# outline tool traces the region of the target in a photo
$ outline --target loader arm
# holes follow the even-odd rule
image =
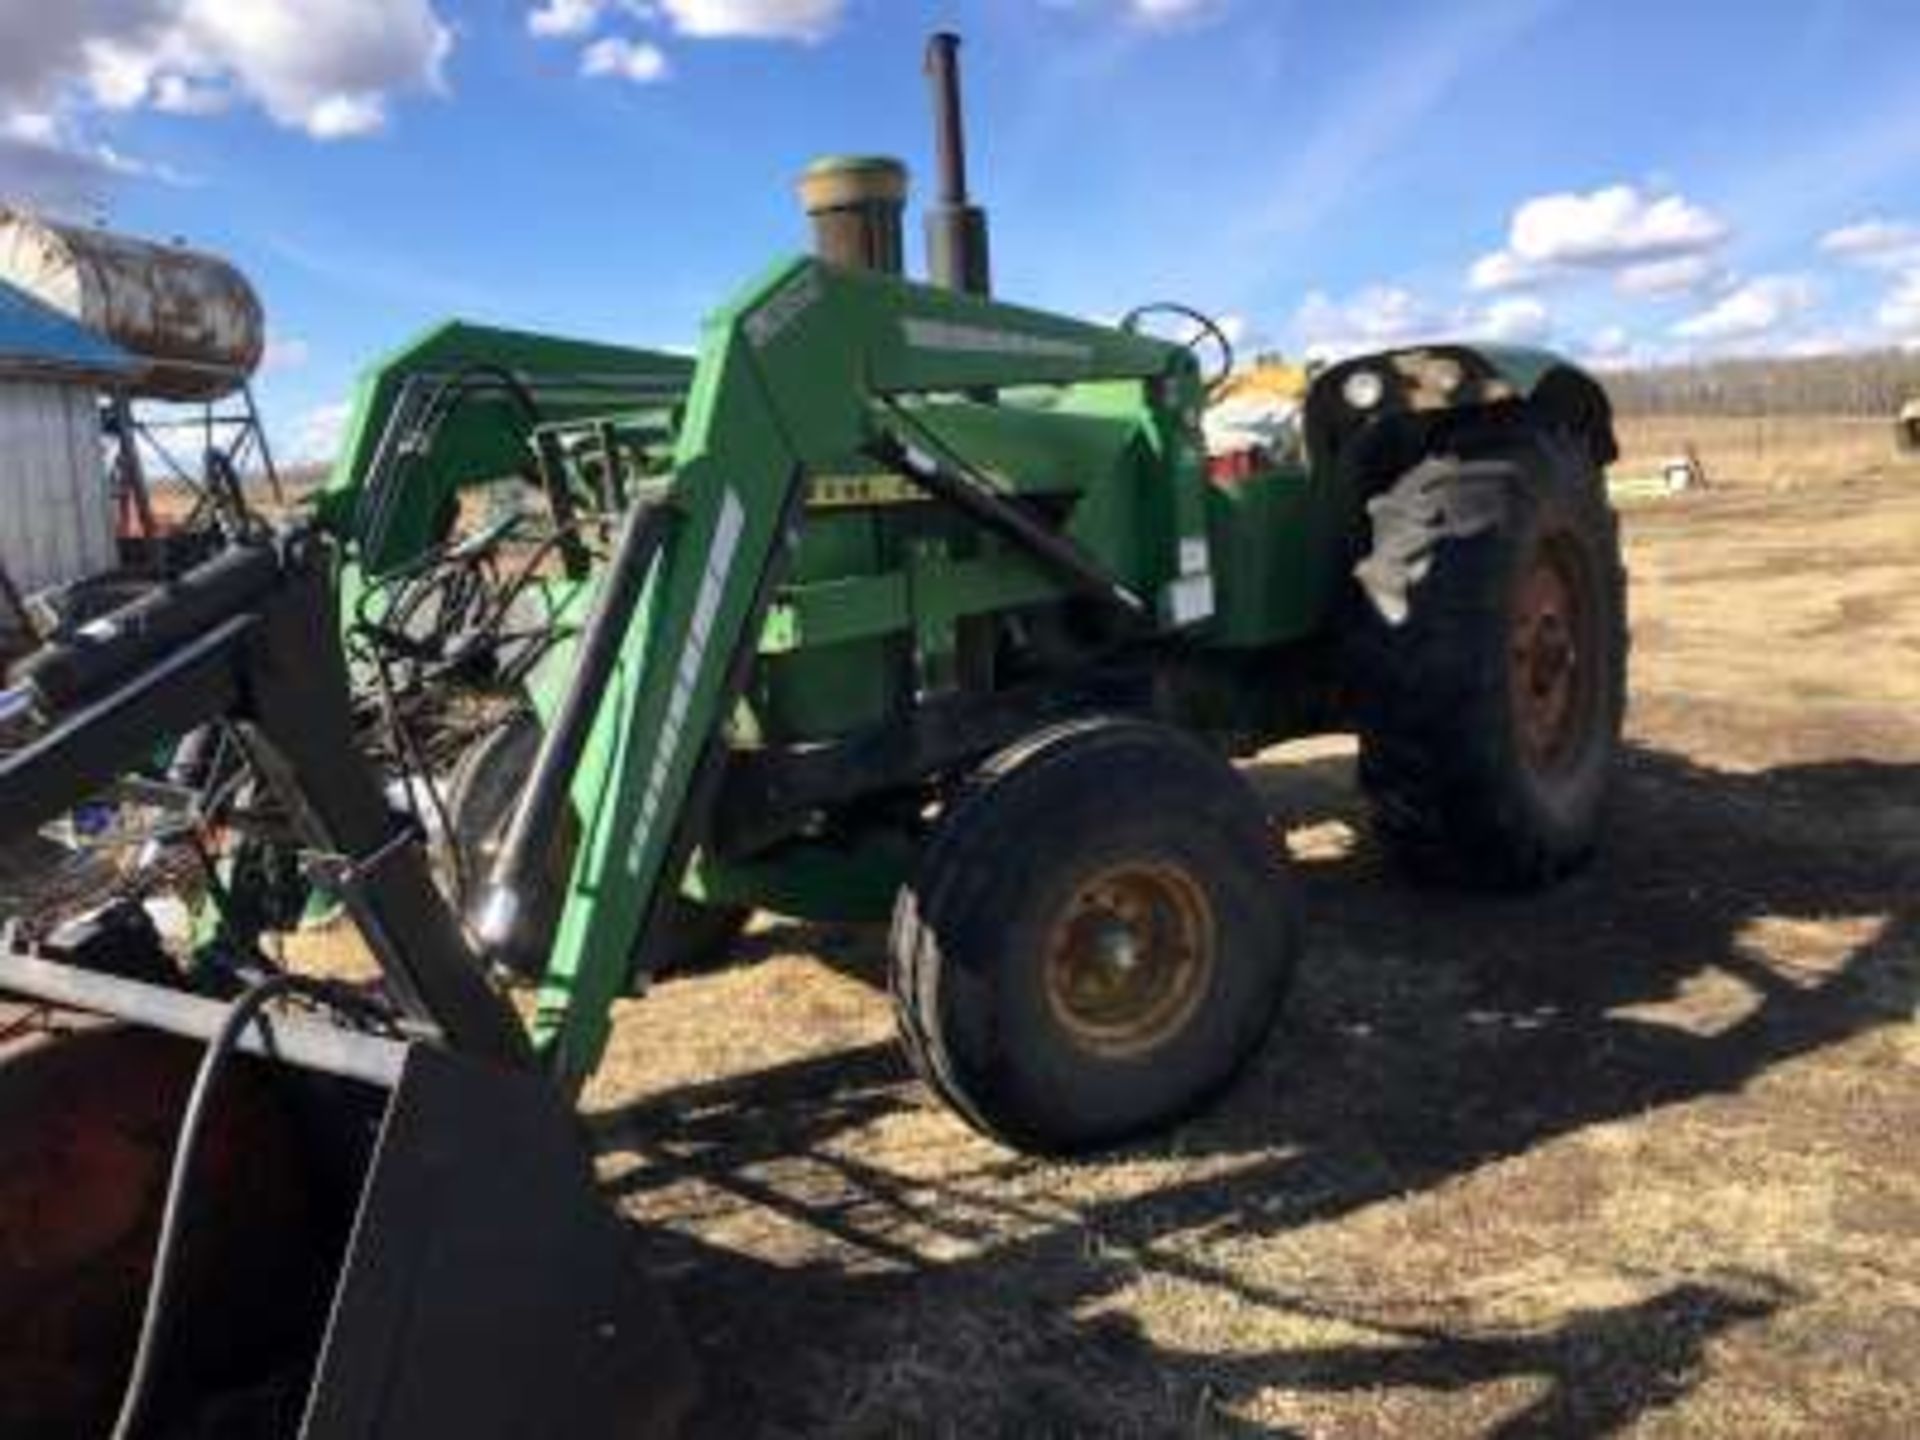
[[[527,436],[534,425],[626,408],[674,405],[684,397],[694,365],[685,357],[453,321],[435,326],[367,369],[357,383],[351,418],[338,458],[318,499],[319,518],[332,532],[352,539],[354,568],[373,577],[404,564],[441,537],[455,490],[463,483],[484,482],[532,468]]]
[[[379,1435],[670,1435],[694,1395],[695,1367],[665,1298],[649,1281],[624,1223],[603,1204],[576,1117],[538,1067],[518,1014],[490,984],[431,879],[421,834],[395,814],[359,748],[329,588],[337,557],[329,539],[305,528],[235,545],[181,578],[38,650],[0,690],[0,715],[28,723],[29,743],[0,757],[0,846],[19,839],[145,761],[169,738],[216,718],[235,727],[259,776],[296,819],[308,858],[346,903],[386,980],[370,991],[248,963],[193,987],[175,973],[143,911],[122,898],[68,939],[26,949],[0,934],[0,1236],[0,1431],[9,1434],[258,1434],[332,1440]],[[263,1017],[260,1008],[296,992],[317,1008]],[[230,1073],[236,1049],[252,1056],[246,1073]]]
[[[1135,380],[1161,387],[1156,406],[1186,422],[1196,416],[1201,393],[1192,356],[1178,346],[1130,333],[805,259],[784,264],[709,322],[663,502],[669,519],[610,669],[570,785],[582,837],[533,1020],[536,1047],[566,1088],[577,1088],[594,1071],[607,1041],[611,1005],[626,990],[638,945],[699,838],[722,750],[722,728],[751,664],[772,589],[797,536],[807,475],[864,455],[898,463],[913,443],[895,432],[900,398],[1016,386]],[[1064,565],[1096,566],[1098,557],[1055,556]],[[595,682],[575,668],[574,685]]]
[[[497,1064],[524,1067],[531,1058],[514,1014],[489,987],[433,885],[418,838],[396,820],[355,744],[346,667],[331,626],[329,546],[308,533],[292,532],[271,543],[237,545],[164,589],[137,600],[71,640],[45,646],[14,672],[19,685],[0,694],[51,719],[31,744],[0,759],[0,844],[15,842],[148,757],[160,743],[220,716],[240,724],[259,772],[291,806],[315,852],[334,858],[340,893],[367,937],[397,999],[412,1016],[431,1025],[449,1047]]]

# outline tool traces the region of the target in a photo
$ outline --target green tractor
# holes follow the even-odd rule
[[[1625,641],[1623,573],[1600,470],[1615,454],[1605,394],[1577,368],[1539,351],[1443,344],[1352,358],[1319,374],[1303,404],[1303,449],[1207,454],[1201,418],[1232,353],[1215,323],[1181,306],[1150,306],[1109,327],[989,300],[985,217],[968,200],[951,40],[932,46],[942,185],[928,222],[932,285],[899,275],[905,169],[881,157],[822,161],[802,179],[817,255],[780,263],[710,319],[697,361],[449,324],[369,371],[320,513],[343,545],[349,643],[410,642],[377,616],[446,609],[420,592],[463,586],[476,554],[459,496],[502,479],[527,502],[517,512],[554,552],[511,606],[538,639],[513,712],[456,762],[445,826],[465,860],[467,908],[491,953],[539,985],[535,1043],[569,1085],[590,1074],[606,1039],[610,1002],[662,968],[710,962],[754,908],[821,920],[892,920],[893,989],[904,1044],[931,1085],[980,1128],[1025,1147],[1078,1150],[1164,1123],[1216,1090],[1261,1042],[1297,959],[1299,923],[1278,843],[1227,757],[1314,732],[1355,730],[1379,834],[1417,871],[1510,888],[1551,882],[1590,853],[1622,719]],[[1162,312],[1193,332],[1182,345],[1146,333]]]
[[[1299,411],[1299,444],[1208,446],[1203,418],[1233,360],[1220,326],[1182,306],[1151,306],[1108,326],[990,299],[986,220],[967,194],[952,36],[932,43],[941,184],[928,218],[931,284],[900,274],[905,170],[884,158],[822,161],[802,181],[816,253],[778,263],[710,318],[696,358],[448,323],[366,373],[342,453],[307,528],[239,543],[199,572],[29,659],[0,694],[0,718],[35,733],[0,769],[0,841],[77,802],[168,737],[215,725],[251,757],[246,783],[206,789],[276,797],[295,842],[239,821],[210,948],[255,957],[259,931],[291,926],[312,883],[342,899],[384,972],[382,1029],[330,990],[270,1045],[247,1028],[294,980],[230,965],[219,984],[156,962],[0,954],[0,992],[294,1060],[390,1094],[338,1283],[306,1407],[305,1434],[505,1432],[528,1395],[509,1356],[540,1335],[542,1375],[577,1374],[567,1434],[600,1430],[648,1381],[595,1345],[621,1328],[583,1165],[554,1159],[546,1195],[500,1155],[485,1117],[517,1116],[528,1154],[565,1155],[556,1119],[602,1059],[615,1002],[657,975],[717,962],[750,911],[891,923],[891,988],[903,1044],[926,1083],[975,1127],[1031,1151],[1082,1152],[1168,1123],[1216,1094],[1263,1043],[1301,955],[1301,919],[1279,836],[1232,760],[1293,736],[1354,731],[1378,835],[1417,873],[1510,889],[1550,883],[1592,853],[1618,743],[1625,695],[1625,579],[1601,470],[1616,453],[1606,395],[1578,368],[1542,351],[1443,343],[1350,358],[1316,376]],[[516,1224],[519,1319],[477,1327],[503,1292],[463,1297],[503,1233],[471,1219],[482,1199]],[[50,1213],[32,1189],[0,1196],[17,1217]],[[325,1087],[292,1108],[309,1123],[333,1104]],[[1183,343],[1149,333],[1167,317],[1192,329]],[[566,1287],[596,1276],[598,1311]],[[97,1098],[111,1121],[127,1086]]]

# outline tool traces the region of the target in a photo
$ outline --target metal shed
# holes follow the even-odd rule
[[[100,394],[125,384],[140,371],[139,362],[110,341],[5,282],[0,282],[0,563],[18,589],[29,593],[111,570],[116,562],[114,501],[101,447]]]

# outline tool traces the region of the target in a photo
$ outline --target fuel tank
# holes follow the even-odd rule
[[[237,268],[221,258],[179,245],[162,245],[101,230],[59,223],[0,207],[0,278],[105,335],[146,363],[145,372],[133,382],[136,396],[179,402],[214,401],[232,393],[247,381],[260,361],[264,346],[264,314],[256,292]]]

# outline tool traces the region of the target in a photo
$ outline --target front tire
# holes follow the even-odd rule
[[[1373,504],[1373,550],[1356,571],[1364,587],[1349,634],[1349,670],[1361,738],[1360,777],[1371,803],[1376,831],[1416,872],[1493,888],[1526,889],[1550,883],[1586,862],[1594,848],[1619,745],[1626,696],[1626,597],[1616,521],[1595,461],[1573,436],[1531,429],[1506,429],[1468,437],[1452,452],[1426,457]]]
[[[1145,723],[1105,720],[1049,729],[995,758],[948,813],[896,908],[892,936],[892,988],[905,1047],[925,1080],[979,1130],[1022,1149],[1065,1153],[1109,1144],[1178,1119],[1222,1089],[1263,1042],[1291,977],[1299,948],[1299,915],[1275,839],[1250,789],[1228,763],[1181,734]]]

